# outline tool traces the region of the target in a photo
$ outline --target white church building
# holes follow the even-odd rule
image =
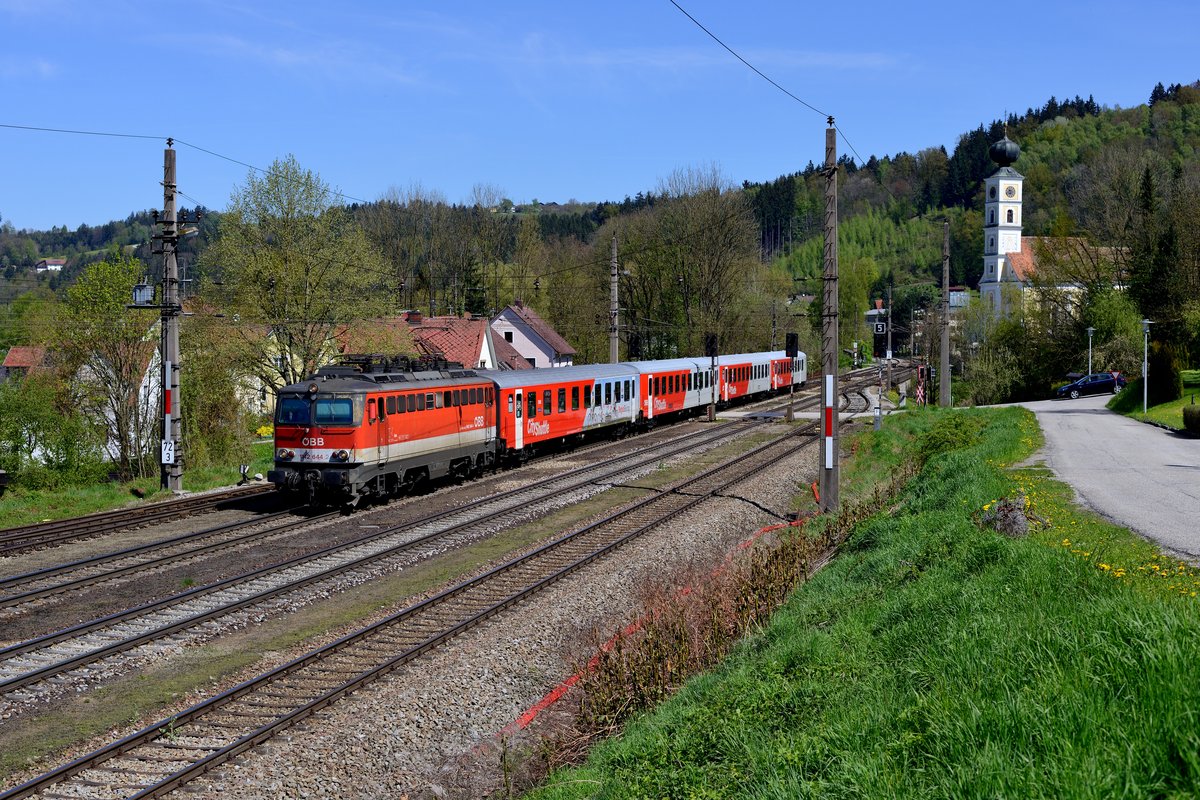
[[[991,146],[989,153],[991,158],[1000,167],[985,180],[984,269],[979,285],[981,302],[995,313],[1007,313],[1017,305],[1029,276],[1022,273],[1019,266],[1027,260],[1020,257],[1023,248],[1022,229],[1022,205],[1024,177],[1011,166],[1020,155],[1020,147],[1006,136]]]

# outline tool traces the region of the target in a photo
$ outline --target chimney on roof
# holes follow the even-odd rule
[[[406,314],[407,323],[413,326],[421,324],[423,320],[422,313],[419,311],[411,311]]]
[[[519,298],[513,300],[513,305],[517,308],[523,308],[524,306],[523,300]]]
[[[876,310],[882,310],[884,301],[881,299],[877,299],[873,302],[875,302],[875,306]]]

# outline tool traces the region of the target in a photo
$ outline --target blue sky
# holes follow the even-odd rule
[[[458,2],[193,2],[178,4],[93,0],[0,0],[0,123],[175,138],[261,168],[290,153],[343,194],[368,200],[416,186],[455,202],[469,201],[475,184],[491,185],[516,202],[616,199],[654,189],[677,168],[718,166],[730,181],[767,180],[823,159],[825,117],[791,99],[744,67],[666,0]],[[1195,1],[1043,2],[814,3],[759,0],[678,0],[694,17],[788,91],[835,118],[861,158],[940,145],[952,150],[959,134],[976,125],[1057,97],[1092,94],[1102,105],[1127,107],[1145,102],[1154,84],[1200,80],[1195,53],[1200,7]],[[0,216],[20,229],[97,224],[161,204],[162,140],[81,136],[0,128]],[[248,168],[179,144],[178,179],[181,191],[209,207],[223,208]]]

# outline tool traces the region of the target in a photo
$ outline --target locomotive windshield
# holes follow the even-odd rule
[[[361,405],[361,399],[348,394],[344,395],[318,395],[315,400],[313,408],[315,425],[356,425],[357,417],[355,410],[355,399],[359,399],[358,405]]]
[[[313,426],[350,426],[358,424],[363,412],[364,401],[362,395],[340,394],[296,395],[282,395],[277,405],[276,425]]]
[[[281,396],[277,406],[276,424],[289,425],[302,425],[306,426],[310,424],[310,400],[304,396]]]

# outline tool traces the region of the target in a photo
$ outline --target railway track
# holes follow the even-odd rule
[[[155,797],[167,794],[214,767],[268,739],[359,688],[398,669],[434,647],[562,579],[660,524],[690,509],[795,452],[796,438],[815,441],[816,423],[809,423],[719,466],[669,487],[535,550],[292,661],[0,795],[0,800],[30,797],[57,798]]]
[[[674,440],[666,447],[579,468],[444,512],[375,532],[329,548],[87,622],[0,649],[0,695],[10,702],[28,701],[68,685],[71,672],[243,610],[258,607],[304,589],[317,589],[335,580],[367,576],[417,562],[488,535],[532,516],[537,505],[563,505],[555,496],[598,493],[615,479],[624,479],[639,469],[651,468],[666,458],[717,445],[769,424],[761,421],[723,423]]]
[[[92,514],[87,516],[28,525],[0,530],[0,556],[10,555],[36,548],[52,546],[108,533],[117,530],[185,517],[226,504],[270,494],[273,490],[272,486],[256,485],[236,488],[226,491],[164,501],[142,506]]]

